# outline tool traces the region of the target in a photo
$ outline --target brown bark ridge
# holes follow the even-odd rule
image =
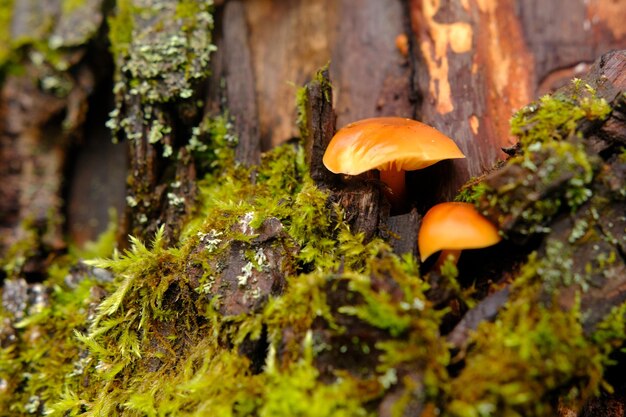
[[[211,68],[211,74],[207,96],[208,112],[213,115],[217,115],[227,112],[233,121],[235,132],[238,139],[238,144],[236,150],[236,160],[247,165],[251,165],[260,163],[261,145],[259,130],[259,114],[257,102],[251,52],[246,21],[244,2],[238,1],[229,1],[224,6],[217,9],[217,15],[215,33],[216,52],[212,59]]]
[[[177,236],[188,213],[192,210],[195,200],[196,167],[187,145],[193,130],[202,121],[202,110],[198,105],[203,84],[209,73],[210,56],[216,47],[210,42],[213,22],[209,3],[199,3],[191,15],[186,15],[178,9],[177,3],[163,3],[153,0],[132,2],[127,7],[139,7],[147,13],[131,13],[120,8],[112,29],[120,30],[117,26],[130,26],[131,33],[116,39],[113,48],[116,70],[116,106],[109,124],[118,138],[128,141],[130,152],[125,233],[147,240],[163,225],[168,242]]]
[[[324,152],[335,131],[335,115],[332,105],[333,92],[328,70],[324,69],[319,71],[315,79],[304,87],[300,111],[305,113],[299,116],[302,122],[300,127],[307,156],[311,176],[320,188],[331,188],[331,198],[342,206],[345,212],[346,220],[354,232],[363,232],[367,241],[378,234],[381,217],[388,215],[388,205],[384,200],[379,182],[375,178],[374,173],[367,173],[356,177],[333,174],[323,164],[323,158]]]
[[[300,111],[304,114],[299,114],[300,128],[300,134],[303,140],[311,177],[319,186],[326,187],[333,185],[337,177],[330,172],[323,164],[324,153],[335,132],[335,115],[332,104],[333,92],[329,77],[328,69],[323,69],[318,72],[318,76],[304,87]]]

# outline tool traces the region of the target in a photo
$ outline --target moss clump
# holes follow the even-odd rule
[[[486,416],[550,416],[556,414],[557,397],[579,405],[591,395],[597,393],[602,385],[603,368],[610,364],[609,354],[624,337],[623,307],[611,315],[622,324],[611,328],[610,335],[597,333],[590,339],[584,334],[580,312],[578,306],[569,311],[530,302],[528,298],[519,298],[510,302],[495,322],[481,325],[472,339],[474,345],[466,358],[467,365],[458,377],[453,380],[448,415],[463,417]]]
[[[538,102],[525,107],[515,114],[511,121],[511,133],[519,138],[522,146],[525,150],[529,146],[538,142],[547,142],[553,140],[559,141],[567,138],[576,133],[582,121],[600,121],[605,119],[611,111],[610,105],[602,98],[598,98],[594,89],[579,79],[573,79],[571,93],[566,96],[562,94],[547,95],[540,98]]]
[[[511,120],[511,132],[520,138],[520,153],[507,161],[503,170],[506,175],[500,174],[493,179],[489,177],[481,183],[471,185],[459,198],[472,200],[502,226],[505,232],[524,235],[548,232],[547,226],[557,213],[567,210],[573,213],[592,197],[592,183],[601,165],[599,156],[587,151],[587,145],[580,131],[583,123],[598,123],[605,119],[612,110],[605,100],[597,97],[593,89],[579,80],[574,80],[571,95],[566,96],[560,93],[543,97],[539,101],[520,110]]]
[[[604,369],[613,363],[610,355],[616,347],[620,346],[626,336],[625,318],[626,304],[614,308],[595,329],[591,336],[585,332],[579,298],[571,309],[563,309],[552,295],[549,302],[543,299],[545,279],[566,280],[567,276],[555,275],[550,279],[551,271],[564,270],[566,266],[559,263],[567,254],[556,254],[551,249],[547,258],[538,259],[536,254],[532,254],[514,284],[510,299],[494,323],[482,323],[470,339],[468,351],[465,356],[466,366],[460,374],[451,384],[451,398],[446,415],[458,417],[499,416],[551,416],[556,414],[558,399],[576,408],[602,388],[610,389],[603,380]]]
[[[73,330],[82,327],[87,319],[90,290],[97,282],[93,279],[85,279],[74,288],[70,288],[54,276],[47,282],[51,285],[55,284],[50,295],[50,304],[34,311],[30,311],[28,317],[14,324],[16,330],[15,341],[2,348],[0,362],[0,378],[3,382],[3,394],[0,398],[0,408],[14,415],[39,414],[44,410],[46,404],[57,401],[70,375],[84,363],[80,360],[82,348],[75,342]],[[2,316],[7,317],[7,312],[1,312]],[[3,330],[9,331],[5,323]]]
[[[0,409],[12,415],[24,415],[41,414],[51,404],[64,397],[66,404],[70,399],[71,393],[76,391],[80,385],[79,381],[69,382],[82,373],[89,360],[84,349],[77,341],[75,334],[76,330],[86,331],[89,317],[99,300],[97,294],[109,287],[108,272],[88,270],[78,261],[86,256],[110,256],[113,248],[114,227],[110,227],[99,241],[91,243],[87,252],[73,248],[69,254],[57,257],[48,269],[45,284],[34,284],[28,290],[28,300],[19,315],[0,307],[0,316],[3,320],[0,326],[1,343],[0,348],[0,381],[2,388],[0,399]],[[18,275],[12,275],[10,280],[19,280]],[[76,405],[80,410],[80,400]]]
[[[26,261],[36,255],[40,247],[40,234],[32,223],[28,221],[21,225],[22,236],[19,240],[11,245],[6,252],[3,258],[0,258],[0,267],[7,278],[15,278],[22,274],[23,267]]]
[[[220,172],[226,169],[228,164],[234,163],[234,149],[237,144],[238,140],[232,133],[232,125],[227,114],[225,114],[217,117],[205,116],[198,126],[193,128],[191,137],[188,143],[187,148],[193,156],[200,172]]]
[[[474,203],[478,201],[488,190],[488,186],[483,182],[472,179],[468,183],[463,186],[460,191],[455,197],[455,201],[461,202]]]
[[[299,88],[296,92],[296,98],[295,102],[297,114],[296,123],[300,133],[300,136],[306,140],[310,139],[309,124],[312,122],[309,119],[308,109],[309,105],[309,96],[312,91],[319,91],[326,103],[330,105],[332,100],[332,86],[330,83],[328,76],[328,69],[330,64],[328,63],[317,71],[312,81],[306,85]]]
[[[583,285],[587,276],[562,276],[571,254],[552,241],[543,260],[530,257],[515,285],[509,304],[495,322],[481,325],[465,352],[465,366],[455,378],[447,373],[451,354],[439,331],[445,311],[436,311],[425,295],[429,287],[419,276],[416,260],[409,256],[398,258],[380,238],[367,242],[349,229],[341,210],[310,179],[302,148],[284,145],[264,155],[259,167],[248,168],[234,163],[228,116],[202,120],[187,148],[197,159],[206,158],[206,176],[196,184],[200,201],[176,243],[167,246],[162,226],[149,244],[132,237],[128,251],[88,262],[93,267],[73,274],[69,257],[51,267],[45,285],[51,301],[18,321],[9,311],[0,311],[0,333],[9,335],[0,346],[0,387],[7,395],[0,400],[16,414],[41,413],[52,415],[111,415],[328,416],[374,416],[384,407],[399,416],[413,411],[416,405],[426,413],[460,417],[552,415],[558,396],[577,403],[598,391],[611,353],[624,338],[624,306],[613,310],[589,339],[583,332],[580,303],[566,311],[545,300],[544,286]],[[553,200],[573,210],[589,198],[583,191],[592,182],[596,166],[578,142],[538,141],[527,145],[526,155],[512,161],[514,167],[539,176],[534,209],[525,218],[523,206],[506,186],[474,190],[467,198],[482,202],[499,192],[524,220],[538,225],[556,213],[551,207],[539,207],[542,193],[556,184],[565,184],[565,191]],[[158,128],[149,136],[159,143],[168,125],[152,102],[141,107]],[[176,19],[191,19],[193,4],[174,10]],[[444,278],[452,282],[459,272],[447,263]],[[577,242],[586,228],[580,226],[573,238]],[[136,45],[130,40],[127,59]],[[543,209],[541,221],[532,216]]]
[[[599,158],[587,155],[583,144],[576,139],[569,142],[554,141],[530,145],[524,154],[508,161],[511,172],[516,172],[514,181],[497,187],[492,187],[488,184],[482,188],[482,198],[488,201],[489,206],[497,209],[500,223],[505,223],[507,218],[513,218],[516,223],[513,229],[516,233],[525,234],[540,233],[545,231],[545,227],[556,214],[563,209],[573,212],[592,197],[591,183],[599,166]],[[522,194],[527,197],[522,199]]]
[[[308,86],[304,86],[299,88],[296,92],[296,105],[297,115],[296,124],[300,133],[301,137],[305,138],[309,137],[309,132],[307,124],[308,119],[309,119],[307,107],[308,107]]]
[[[81,7],[86,3],[86,0],[63,0],[62,4],[61,9],[63,13],[71,13],[75,11]]]
[[[303,354],[302,358],[290,364],[282,373],[271,358],[275,353],[274,349],[270,351],[270,359],[265,371],[267,385],[258,415],[264,417],[284,416],[357,417],[373,416],[375,414],[368,411],[364,404],[368,398],[356,397],[356,393],[364,394],[363,388],[359,386],[359,381],[347,374],[331,384],[324,384],[319,382],[319,372],[313,362],[315,354],[312,334],[310,331],[304,339]]]
[[[521,139],[519,153],[508,160],[501,171],[479,182],[470,182],[458,198],[464,201],[472,201],[509,235],[547,234],[538,252],[530,255],[514,281],[508,303],[493,323],[483,323],[469,339],[462,357],[465,364],[458,377],[452,379],[443,415],[459,417],[514,416],[550,416],[556,414],[559,400],[575,408],[602,389],[610,389],[603,380],[604,369],[612,364],[610,354],[625,340],[624,315],[626,304],[618,305],[592,331],[588,316],[603,310],[601,306],[586,307],[593,311],[582,311],[581,306],[590,304],[585,294],[594,285],[599,285],[614,272],[601,266],[614,257],[615,250],[605,243],[598,226],[599,213],[610,205],[602,185],[602,177],[609,167],[588,145],[582,132],[605,120],[612,108],[602,99],[598,98],[593,88],[575,79],[568,93],[547,96],[519,111],[512,119],[511,131]],[[592,253],[598,258],[584,264]],[[617,320],[615,327],[609,320]],[[606,333],[601,329],[611,327]]]
[[[109,29],[109,38],[111,45],[111,51],[113,55],[121,57],[127,55],[132,39],[134,24],[133,14],[138,11],[137,9],[130,0],[121,0],[116,3],[116,13],[108,19]]]
[[[11,51],[11,23],[13,12],[13,6],[14,0],[0,0],[0,67],[4,66],[10,55]]]
[[[327,74],[330,66],[330,62],[323,67],[319,69],[316,73],[315,78],[315,82],[320,83],[322,93],[327,103],[331,104],[332,85],[329,78]]]

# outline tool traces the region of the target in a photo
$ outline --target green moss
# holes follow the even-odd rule
[[[463,186],[460,191],[455,197],[455,201],[463,202],[474,203],[480,199],[488,190],[488,186],[483,182],[478,181],[471,179],[468,183]]]
[[[74,338],[74,330],[85,326],[89,310],[90,292],[97,282],[92,278],[85,279],[72,288],[63,281],[69,270],[72,260],[65,258],[57,261],[51,269],[47,287],[51,291],[49,304],[30,311],[27,317],[13,325],[16,333],[13,341],[4,346],[0,355],[0,378],[6,385],[0,400],[0,408],[14,415],[41,413],[45,405],[55,401],[71,386],[75,391],[80,385],[79,381],[72,377],[85,363],[84,357],[80,358],[83,351]],[[10,317],[7,312],[1,311],[2,317]]]
[[[296,107],[297,115],[296,124],[300,133],[300,137],[306,140],[309,138],[308,115],[308,101],[309,89],[315,84],[319,85],[319,87],[327,103],[331,104],[332,87],[328,78],[328,70],[330,63],[328,63],[317,71],[312,81],[308,84],[300,88],[296,92]]]
[[[512,285],[510,299],[494,323],[482,323],[470,339],[464,357],[466,364],[460,375],[451,382],[450,400],[443,415],[460,417],[505,416],[552,416],[556,414],[559,400],[577,409],[590,397],[599,393],[601,389],[611,390],[603,379],[604,370],[613,363],[611,353],[622,344],[626,333],[624,325],[626,303],[615,307],[589,335],[583,327],[585,314],[581,311],[580,296],[589,286],[590,275],[575,272],[572,249],[559,241],[551,239],[546,244],[545,255],[531,254]],[[573,308],[564,308],[558,301],[560,291],[572,286],[578,289]]]
[[[308,86],[306,85],[299,88],[296,92],[296,109],[297,115],[296,124],[298,128],[300,133],[300,137],[305,138],[309,137],[309,132],[307,122],[309,117],[307,109],[308,103]]]
[[[511,234],[549,233],[555,216],[572,214],[576,220],[566,239],[551,237],[541,247],[541,258],[534,252],[516,276],[508,303],[494,323],[483,323],[471,337],[463,355],[465,366],[459,376],[451,380],[443,415],[458,417],[517,416],[551,416],[556,414],[558,401],[578,406],[601,389],[609,389],[603,379],[604,369],[612,364],[610,353],[623,342],[625,334],[623,324],[626,305],[616,307],[611,314],[618,323],[613,327],[608,316],[591,336],[583,331],[584,315],[581,311],[579,300],[571,309],[564,309],[557,301],[561,291],[579,291],[578,299],[601,275],[615,251],[604,252],[588,265],[580,265],[576,258],[600,239],[595,226],[598,214],[595,208],[604,205],[601,195],[594,195],[596,177],[603,165],[599,157],[589,150],[580,130],[602,121],[610,114],[611,108],[591,87],[578,80],[574,80],[569,92],[545,97],[521,110],[512,118],[511,131],[520,138],[521,152],[507,161],[502,176],[468,184],[457,198],[462,201],[474,202]]]
[[[310,331],[304,339],[303,357],[281,372],[271,358],[266,368],[267,384],[258,415],[262,417],[292,416],[329,417],[362,417],[375,415],[364,407],[365,398],[354,396],[359,390],[359,381],[349,375],[344,375],[332,384],[324,384],[319,381],[319,372],[313,363],[314,355],[312,337]],[[270,351],[270,358],[276,353]]]
[[[170,142],[162,143],[162,137],[168,137],[173,127],[170,110],[163,107],[175,102],[187,106],[187,117],[192,120],[197,109],[195,94],[200,84],[209,74],[210,54],[215,51],[215,46],[210,42],[213,27],[212,2],[202,2],[194,0],[183,0],[175,2],[165,2],[161,0],[140,1],[136,0],[124,0],[117,3],[117,14],[109,20],[109,36],[116,66],[116,83],[114,89],[116,96],[116,107],[111,113],[107,126],[114,132],[114,140],[121,138],[132,140],[142,139],[144,135],[149,142],[158,147],[163,158],[178,157],[176,146]],[[190,137],[190,145],[196,153],[204,152],[198,137],[206,134],[208,120],[202,122]],[[138,123],[147,125],[146,133],[141,129],[137,129]],[[134,195],[140,204],[144,202],[141,196]]]
[[[521,151],[507,161],[504,169],[511,179],[504,184],[496,184],[488,177],[480,181],[470,181],[457,196],[457,200],[472,202],[501,225],[505,225],[508,233],[529,235],[548,232],[547,226],[555,215],[565,210],[574,212],[593,197],[592,183],[601,165],[600,157],[587,151],[587,144],[580,131],[584,124],[586,129],[593,123],[599,123],[607,118],[612,109],[605,100],[597,97],[595,90],[580,80],[574,80],[568,91],[544,97],[516,113],[511,120],[511,132],[519,138]]]
[[[176,11],[175,16],[180,19],[194,21],[198,14],[202,12],[203,8],[197,0],[180,0],[176,6]]]
[[[594,89],[580,80],[575,78],[572,82],[571,95],[566,96],[561,94],[547,95],[540,98],[538,102],[525,107],[514,115],[511,121],[511,133],[519,138],[523,148],[538,142],[546,142],[552,140],[563,140],[576,132],[582,120],[592,121],[605,119],[612,109],[604,99],[598,98]]]
[[[195,221],[190,222],[178,245],[165,247],[161,229],[149,245],[132,238],[130,249],[111,258],[89,262],[93,267],[109,269],[115,277],[113,282],[101,283],[85,278],[76,289],[64,284],[69,265],[58,266],[46,284],[56,288],[50,306],[20,323],[19,342],[2,351],[1,378],[10,382],[11,404],[16,413],[26,413],[35,407],[53,415],[190,415],[209,410],[217,415],[328,416],[373,415],[369,404],[391,388],[411,385],[394,376],[404,367],[417,366],[427,375],[428,398],[434,400],[439,390],[438,381],[447,377],[448,351],[438,332],[441,314],[433,310],[425,296],[426,285],[418,276],[414,258],[398,259],[381,240],[367,242],[350,231],[339,208],[329,203],[327,194],[312,185],[301,148],[284,146],[264,155],[261,166],[255,168],[255,182],[249,181],[253,169],[219,164],[199,185],[201,198]],[[285,292],[270,298],[259,309],[240,315],[222,314],[222,299],[213,296],[225,262],[231,259],[234,244],[255,271],[264,269],[263,252],[279,246],[286,278]],[[382,338],[369,343],[350,338],[364,359],[373,356],[378,365],[355,374],[340,368],[323,378],[315,364],[317,355],[329,347],[323,337],[342,337],[350,333],[346,320],[377,330]],[[238,350],[248,343],[269,343],[260,372],[253,372],[251,361]],[[261,227],[271,220],[282,225],[271,246],[255,241]],[[109,292],[106,298],[92,305],[95,286]],[[47,338],[25,345],[37,330]],[[340,300],[327,301],[337,290],[344,294]],[[109,248],[111,230],[99,246]],[[63,313],[68,319],[49,322]],[[238,287],[248,292],[249,281]],[[26,377],[27,372],[35,372],[37,377]],[[60,337],[63,343],[50,343]]]
[[[66,14],[71,13],[83,6],[86,2],[86,0],[63,0],[62,5],[62,12]]]
[[[0,67],[6,63],[11,53],[11,23],[13,12],[13,8],[14,0],[0,0]]]
[[[480,326],[472,339],[475,344],[466,357],[467,365],[459,376],[452,383],[451,398],[447,415],[468,417],[481,416],[551,416],[556,414],[557,398],[561,397],[568,402],[579,404],[591,395],[597,393],[602,384],[603,367],[610,363],[608,353],[616,341],[624,338],[624,330],[612,332],[606,339],[590,341],[583,332],[582,322],[578,305],[570,311],[564,311],[559,307],[548,307],[532,302],[527,298],[519,298],[510,302],[506,310],[500,314],[495,323],[486,323]]]
[[[541,232],[552,217],[562,209],[567,208],[573,212],[592,197],[592,193],[590,185],[599,166],[598,157],[587,152],[585,143],[578,130],[583,122],[596,122],[604,120],[612,110],[604,99],[598,98],[594,89],[579,80],[574,80],[569,95],[558,94],[543,97],[537,102],[522,109],[511,120],[511,132],[520,139],[522,153],[506,162],[509,169],[519,166],[518,183],[512,183],[497,189],[487,190],[479,184],[475,185],[481,192],[478,198],[486,199],[492,207],[497,206],[501,215],[519,219],[517,231],[525,234]],[[526,193],[528,198],[517,198]]]
[[[315,76],[315,81],[321,85],[322,92],[327,103],[331,103],[332,85],[330,82],[328,77],[323,74],[327,73],[330,65],[330,62],[325,65],[325,66],[318,70]]]
[[[395,415],[402,415],[414,403],[425,404],[430,413],[451,416],[553,416],[557,397],[579,403],[598,391],[610,354],[624,338],[624,307],[616,308],[597,328],[591,339],[583,334],[579,304],[568,312],[542,300],[544,286],[585,285],[587,276],[567,275],[571,255],[560,241],[549,241],[544,259],[531,255],[516,281],[508,306],[494,323],[482,323],[464,354],[465,366],[456,377],[448,374],[450,351],[439,331],[445,311],[436,311],[425,295],[429,285],[419,277],[417,260],[409,255],[399,259],[385,242],[352,232],[340,207],[330,202],[328,192],[318,189],[308,175],[303,149],[285,145],[263,155],[260,167],[246,167],[235,164],[228,116],[204,119],[193,132],[188,148],[195,158],[205,160],[196,210],[176,243],[166,246],[162,227],[148,244],[132,237],[130,249],[110,255],[114,231],[109,229],[98,245],[55,261],[45,283],[51,302],[16,321],[7,311],[0,311],[0,331],[16,333],[14,339],[0,348],[0,386],[6,387],[0,402],[15,414],[158,416],[162,415],[277,416],[374,416],[383,396]],[[539,174],[541,187],[547,186],[566,173],[564,194],[545,202],[536,201],[532,211],[511,198],[506,203],[521,216],[539,225],[563,207],[578,208],[595,173],[594,162],[577,142],[543,141],[528,145],[527,154],[513,160],[514,165]],[[505,199],[511,189],[474,189],[466,198],[482,201],[495,196]],[[271,273],[281,275],[283,289],[262,293],[254,278],[270,278]],[[109,257],[90,261],[77,282],[66,277],[75,275],[76,258],[85,255]],[[255,300],[254,309],[229,310],[234,292],[243,300]],[[449,262],[444,269],[445,279],[452,284],[458,272]],[[104,268],[111,272],[113,281],[95,279]],[[571,239],[586,239],[582,224]],[[159,144],[165,124],[152,135]],[[232,264],[242,265],[241,271],[226,273]],[[318,367],[330,357],[338,359],[330,366]],[[177,18],[188,19],[187,9],[181,8]],[[269,265],[272,253],[281,265]],[[597,262],[615,262],[615,254]]]
[[[26,261],[37,253],[40,243],[39,245],[40,234],[30,221],[25,221],[20,227],[22,234],[21,238],[10,246],[2,258],[0,258],[0,266],[8,278],[13,278],[19,276]]]
[[[111,49],[114,56],[125,56],[127,53],[132,39],[134,24],[133,14],[138,10],[134,7],[131,0],[120,0],[116,2],[117,9],[115,15],[109,18],[108,22],[109,26],[109,38],[111,45]]]
[[[234,164],[234,149],[238,142],[237,138],[232,134],[232,126],[228,113],[217,117],[205,116],[198,126],[193,128],[187,147],[195,159],[196,165],[202,173],[207,172],[221,171]]]
[[[527,146],[523,153],[507,161],[508,169],[517,173],[512,181],[498,187],[490,186],[488,180],[484,187],[479,187],[480,193],[475,203],[484,209],[486,206],[495,208],[501,224],[510,219],[516,219],[512,231],[522,234],[542,233],[546,231],[546,226],[556,214],[565,209],[573,213],[593,196],[591,184],[601,164],[597,155],[589,155],[582,140],[573,137],[568,141],[551,140],[543,142],[539,141]]]

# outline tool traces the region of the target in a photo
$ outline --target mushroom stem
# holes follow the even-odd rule
[[[446,261],[450,258],[455,266],[456,265],[461,254],[461,250],[442,250],[433,268],[433,269],[441,271],[441,269]]]
[[[389,170],[380,170],[380,180],[390,188],[385,193],[392,207],[392,211],[401,211],[405,203],[405,196],[406,192],[405,187],[405,170],[400,170],[391,169]]]

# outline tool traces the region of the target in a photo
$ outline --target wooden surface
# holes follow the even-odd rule
[[[248,47],[251,51],[261,149],[267,149],[298,135],[295,124],[294,88],[310,79],[318,68],[329,62],[338,127],[365,117],[388,115],[415,117],[438,128],[455,139],[468,158],[464,161],[444,162],[422,172],[409,175],[410,192],[418,208],[422,210],[438,201],[450,199],[465,181],[488,170],[506,155],[499,149],[515,143],[509,134],[508,122],[513,112],[541,94],[555,89],[576,74],[582,74],[593,60],[610,49],[626,47],[626,32],[620,22],[626,21],[626,5],[610,0],[583,1],[459,0],[445,2],[433,0],[288,1],[250,0],[242,3],[246,14]],[[408,35],[409,53],[405,58],[396,45],[396,37],[402,34]]]

